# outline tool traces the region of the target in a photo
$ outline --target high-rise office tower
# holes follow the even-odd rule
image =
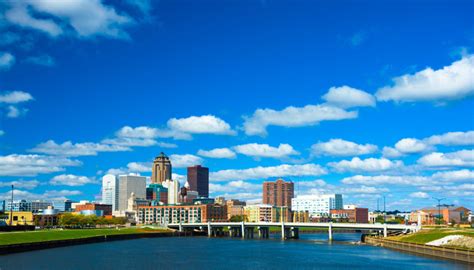
[[[164,182],[166,180],[171,179],[172,173],[172,166],[168,156],[166,156],[162,151],[159,156],[156,157],[153,163],[152,170],[151,183],[156,183],[160,184]]]
[[[118,201],[116,209],[118,211],[126,211],[128,207],[128,200],[133,192],[136,198],[145,199],[146,197],[146,177],[141,176],[127,175],[120,175],[118,181]]]
[[[294,196],[294,183],[290,181],[284,181],[283,179],[279,179],[273,182],[267,181],[263,183],[263,192],[262,194],[263,198],[262,200],[263,204],[267,204],[275,206],[287,206],[289,209],[291,206],[291,200]]]
[[[197,191],[200,197],[208,197],[209,195],[209,169],[205,167],[203,167],[199,165],[194,165],[196,166],[188,167],[187,170],[187,180],[189,184],[191,190]]]
[[[168,198],[167,203],[173,205],[178,204],[179,200],[179,196],[180,186],[179,182],[176,180],[175,180],[168,179],[163,182],[163,187],[167,188],[168,194]]]
[[[112,205],[112,210],[115,211],[117,206],[117,201],[118,197],[117,195],[118,191],[117,187],[117,179],[116,175],[108,174],[102,177],[102,204],[105,204]]]

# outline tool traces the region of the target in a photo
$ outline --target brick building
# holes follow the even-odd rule
[[[294,183],[290,181],[284,181],[283,179],[279,179],[273,182],[267,181],[263,183],[262,203],[274,206],[279,206],[277,207],[285,206],[291,209],[291,201],[294,196]]]
[[[141,224],[155,224],[182,223],[191,223],[212,222],[227,221],[227,212],[225,206],[214,204],[207,204],[205,205],[177,205],[155,206],[140,206],[138,209],[138,222]]]
[[[353,209],[336,209],[330,210],[331,218],[336,220],[340,222],[361,223],[367,223],[369,222],[368,213],[368,208],[355,208]]]
[[[75,212],[80,212],[84,210],[101,210],[103,211],[103,215],[112,215],[112,205],[106,204],[90,203],[86,203],[84,204],[80,204],[76,205],[75,210]]]

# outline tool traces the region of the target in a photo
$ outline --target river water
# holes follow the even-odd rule
[[[271,235],[272,239],[260,240],[256,239],[246,240],[225,237],[217,238],[198,237],[154,238],[98,243],[65,247],[0,256],[0,270],[19,269],[98,269],[102,270],[109,269],[119,270],[126,269],[270,269],[422,269],[468,269],[467,265],[398,252],[383,248],[364,245],[356,245],[349,243],[360,239],[360,234],[339,233],[334,235],[334,240],[331,244],[327,242],[327,234],[317,234],[300,234],[300,239],[282,241],[278,239],[278,235]]]

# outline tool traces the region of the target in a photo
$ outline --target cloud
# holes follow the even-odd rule
[[[425,199],[430,197],[427,193],[423,192],[414,192],[409,195],[409,196],[413,198],[418,198]]]
[[[139,10],[140,10],[141,13],[146,16],[149,16],[152,9],[152,1],[150,0],[125,0],[126,3],[132,6],[133,6]]]
[[[151,172],[152,164],[151,162],[131,162],[127,164],[128,171],[131,172]]]
[[[236,181],[231,181],[227,183],[223,184],[219,184],[211,183],[209,185],[209,189],[211,193],[220,193],[224,192],[228,193],[239,192],[256,192],[261,191],[262,187],[262,185],[260,184],[256,184],[250,183],[240,180]]]
[[[215,172],[210,172],[210,179],[213,181],[243,180],[256,179],[264,179],[272,177],[288,177],[292,176],[296,177],[301,176],[317,176],[322,175],[327,173],[327,171],[319,165],[315,164],[291,165],[286,164],[282,164],[282,165],[266,167],[259,166],[257,167],[245,169],[232,169],[222,170]]]
[[[160,132],[158,129],[146,126],[142,126],[134,128],[129,126],[125,126],[118,130],[115,134],[116,138],[102,140],[102,143],[107,144],[117,145],[131,147],[137,146],[138,147],[145,147],[157,145],[163,148],[175,148],[178,146],[175,144],[160,142],[157,141],[153,138],[160,137]]]
[[[11,105],[7,107],[7,117],[10,118],[17,118],[24,115],[28,112],[28,109],[23,108],[19,108],[15,106]]]
[[[142,126],[134,128],[133,128],[129,126],[124,126],[114,134],[120,138],[145,138],[152,139],[158,137],[159,133],[158,129],[146,126]]]
[[[474,145],[474,131],[468,131],[466,132],[449,132],[439,135],[434,135],[430,137],[425,139],[426,142],[432,145],[442,145],[451,146],[470,145]]]
[[[278,148],[265,144],[250,143],[250,144],[239,145],[232,147],[236,152],[245,155],[255,157],[262,157],[281,158],[286,157],[292,155],[298,155],[300,152],[295,151],[291,145],[287,144],[279,144]]]
[[[474,171],[465,169],[461,170],[451,171],[439,172],[438,172],[432,175],[432,178],[440,180],[449,182],[458,181],[463,181],[474,180]]]
[[[359,31],[355,33],[350,37],[349,42],[351,45],[355,47],[361,45],[367,38],[367,34],[363,31]]]
[[[422,141],[414,138],[405,138],[398,141],[395,145],[395,149],[404,154],[420,153],[431,149],[429,145],[428,145]]]
[[[383,147],[382,154],[383,152],[383,157],[388,158],[397,158],[402,156],[405,155],[396,149],[391,147]]]
[[[169,157],[171,161],[173,167],[178,168],[184,168],[196,165],[199,165],[203,163],[203,159],[197,156],[189,154],[180,155],[176,154],[174,154]]]
[[[337,172],[356,172],[361,171],[370,172],[385,171],[403,167],[404,166],[403,162],[398,160],[392,161],[385,158],[379,158],[381,159],[373,158],[369,158],[362,160],[355,156],[352,160],[344,160],[337,162],[332,162],[328,163],[329,166],[334,168]]]
[[[440,167],[463,166],[470,167],[474,166],[474,150],[461,150],[456,152],[446,153],[435,152],[422,156],[417,162],[422,165],[429,167]]]
[[[0,182],[0,187],[10,187],[14,184],[14,188],[18,189],[19,188],[29,189],[33,189],[40,185],[40,182],[37,180],[17,180],[13,181],[8,181]]]
[[[46,154],[70,157],[79,156],[93,156],[98,154],[98,152],[112,152],[131,151],[130,148],[118,145],[112,145],[93,143],[89,142],[83,143],[72,143],[71,141],[67,141],[61,144],[57,144],[54,140],[50,140],[39,144],[34,148],[29,150],[29,152]]]
[[[460,99],[473,94],[474,90],[474,59],[474,55],[468,55],[450,65],[437,70],[431,68],[427,68],[414,74],[407,74],[393,79],[393,86],[386,86],[378,90],[375,95],[379,101],[411,102],[424,101],[432,101],[443,102],[451,100]]]
[[[0,130],[0,136],[3,136],[5,133],[3,130]]]
[[[33,100],[33,97],[29,93],[21,91],[12,91],[10,92],[6,92],[0,93],[0,103],[11,104],[16,104],[25,102]]]
[[[226,158],[231,159],[236,157],[236,156],[235,152],[228,148],[214,148],[216,149],[208,150],[204,150],[200,149],[197,154],[201,156],[207,157],[210,158],[220,158],[218,159]]]
[[[114,138],[112,139],[105,139],[100,142],[103,144],[107,144],[119,146],[122,146],[126,148],[129,147],[145,147],[157,145],[158,143],[157,141],[153,139],[141,138]],[[174,147],[177,145],[169,144],[171,145],[164,144],[164,146],[169,146]],[[163,148],[163,143],[162,146]]]
[[[376,103],[375,98],[370,94],[361,90],[357,89],[347,86],[340,87],[331,87],[328,92],[321,98],[329,104],[334,106],[343,108],[360,107],[375,107]]]
[[[64,198],[67,196],[73,196],[82,194],[82,192],[77,190],[47,190],[43,195],[44,197],[49,198]]]
[[[134,24],[134,20],[126,14],[118,14],[112,6],[105,5],[99,0],[52,1],[46,0],[28,0],[21,2],[11,2],[10,8],[6,11],[5,16],[6,20],[10,23],[17,26],[37,30],[46,33],[52,37],[56,37],[71,32],[79,37],[84,38],[99,36],[111,38],[129,38],[128,34],[123,28]],[[35,16],[40,13],[43,16]]]
[[[32,192],[16,189],[13,192],[15,200],[48,200],[65,199],[69,196],[74,196],[82,194],[82,192],[77,190],[50,190],[46,191],[42,194],[30,193]],[[11,197],[11,192],[9,191],[4,193],[0,193],[0,200],[9,200]]]
[[[26,155],[13,154],[5,156],[0,156],[0,176],[35,176],[41,174],[63,171],[65,170],[64,167],[73,166],[78,166],[82,164],[80,161],[68,159],[68,158],[37,155]]]
[[[279,111],[271,109],[257,109],[251,117],[245,117],[244,126],[245,133],[248,135],[258,135],[263,136],[267,135],[267,127],[272,125],[286,127],[293,127],[312,126],[317,124],[322,121],[352,119],[357,118],[358,114],[356,111],[347,111],[337,107],[326,105],[308,105],[304,107],[295,107],[291,106]]]
[[[332,139],[327,142],[319,142],[312,145],[311,150],[313,155],[338,156],[349,156],[370,154],[376,152],[378,149],[376,145],[368,144],[359,144],[341,139]]]
[[[79,176],[71,174],[63,174],[55,176],[49,181],[49,184],[54,185],[75,186],[82,186],[88,184],[97,184],[98,182],[97,180],[84,176]]]
[[[402,176],[382,175],[370,176],[357,175],[353,176],[347,177],[341,180],[342,183],[347,184],[351,184],[374,185],[409,185],[407,186],[413,185],[417,186],[418,185],[423,185],[432,184],[432,180],[428,177],[422,176]]]
[[[189,134],[204,134],[227,135],[236,135],[235,131],[231,129],[230,125],[223,120],[219,118],[212,115],[206,115],[202,116],[193,116],[186,118],[179,118],[181,119],[173,118],[168,120],[167,125],[170,130],[180,133]]]
[[[15,58],[11,53],[5,52],[0,52],[0,70],[7,70],[11,68],[11,66],[13,66],[15,62]]]
[[[56,63],[54,59],[50,56],[45,54],[45,55],[36,56],[28,57],[25,61],[25,62],[38,65],[50,67],[55,65]]]

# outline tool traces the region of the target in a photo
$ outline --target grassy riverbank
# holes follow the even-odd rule
[[[388,239],[402,242],[420,244],[425,244],[432,241],[437,240],[450,235],[462,235],[474,238],[474,229],[470,229],[448,228],[434,228],[432,229],[424,229],[414,234],[398,236],[389,237]],[[474,249],[473,247],[468,249]],[[452,246],[455,247],[457,246]]]
[[[114,229],[86,229],[44,230],[37,231],[15,232],[10,232],[0,233],[0,246],[6,245],[28,243],[42,242],[58,240],[75,239],[87,238],[95,236],[137,234],[168,232],[168,230],[160,229],[138,228],[124,228],[118,229],[112,228]]]

